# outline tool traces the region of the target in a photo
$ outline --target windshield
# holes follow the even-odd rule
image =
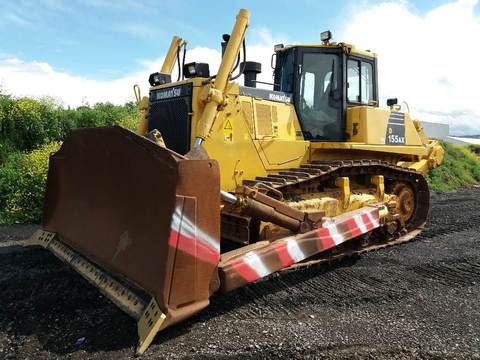
[[[311,140],[340,140],[342,136],[341,108],[340,103],[337,99],[339,94],[338,87],[339,61],[337,55],[322,53],[304,53],[301,67],[298,105],[304,137]]]

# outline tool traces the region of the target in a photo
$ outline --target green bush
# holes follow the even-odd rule
[[[8,157],[8,156],[16,151],[15,147],[12,143],[12,142],[6,139],[0,139],[0,167]]]
[[[138,122],[139,124],[139,119],[138,115],[129,115],[124,117],[117,122],[117,126],[118,125],[134,132],[137,130]]]
[[[64,136],[63,130],[55,111],[55,105],[51,100],[47,99],[38,100],[27,98],[21,98],[13,101],[8,107],[2,110],[2,139],[8,139],[19,151],[30,151],[44,144],[52,141],[59,140]]]
[[[444,163],[429,173],[427,179],[432,190],[446,192],[458,190],[459,188],[471,186],[480,183],[480,161],[477,156],[472,153],[468,147],[460,146],[447,143],[442,143],[442,145],[445,150],[445,156]]]
[[[139,114],[136,104],[114,105],[110,103],[99,103],[92,106],[82,106],[75,109],[65,108],[59,105],[55,100],[48,98],[35,99],[29,98],[17,98],[5,93],[0,87],[0,223],[34,222],[39,221],[41,217],[44,189],[48,167],[49,154],[57,150],[60,144],[71,131],[76,128],[118,125],[134,131],[137,126]]]
[[[138,111],[136,106],[132,103],[128,103],[123,106],[119,106],[108,103],[98,103],[92,107],[88,106],[83,106],[71,111],[71,116],[73,120],[73,127],[81,128],[88,127],[110,126],[112,125],[119,124],[124,118],[138,117]]]
[[[76,128],[95,127],[103,125],[100,118],[100,115],[91,108],[87,106],[82,106],[70,112],[73,121],[73,126]]]
[[[15,101],[12,97],[8,95],[4,95],[0,94],[0,141],[4,143],[7,139],[8,114]]]
[[[9,95],[0,93],[0,145],[0,162],[4,161],[6,149],[22,151],[31,151],[45,144],[55,141],[63,141],[70,131],[75,128],[106,126],[118,124],[134,131],[139,114],[136,104],[130,103],[123,105],[114,105],[110,103],[99,103],[92,106],[82,106],[76,109],[66,109],[59,105],[52,99],[47,97],[39,99],[25,98],[15,98]]]
[[[40,222],[43,206],[44,190],[47,176],[49,155],[58,150],[60,146],[60,142],[53,142],[29,153],[15,152],[9,155],[0,169],[0,223],[6,224],[32,222]]]

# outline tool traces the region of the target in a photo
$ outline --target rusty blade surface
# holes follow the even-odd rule
[[[166,259],[165,239],[169,236],[171,218],[175,202],[175,190],[178,177],[178,166],[174,158],[154,144],[126,130],[116,127],[112,128],[84,129],[74,131],[57,153],[51,156],[46,193],[43,222],[44,230],[59,233],[61,240],[83,255],[110,271],[127,277],[133,283],[149,291],[155,292],[162,288],[163,272],[159,264],[164,263]]]
[[[210,160],[184,160],[144,138],[119,127],[74,130],[59,151],[51,156],[45,199],[43,225],[45,230],[57,233],[61,241],[108,272],[155,297],[161,309],[168,316],[164,327],[199,310],[208,304],[208,298],[212,290],[218,287],[216,268],[219,256],[219,203],[219,174],[217,162]],[[206,257],[201,241],[208,233],[209,246]]]

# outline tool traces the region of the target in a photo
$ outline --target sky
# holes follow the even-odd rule
[[[480,54],[480,5],[478,0],[443,1],[439,0],[411,1],[353,1],[349,0],[325,1],[306,0],[286,1],[209,1],[179,0],[173,1],[143,0],[0,0],[0,89],[16,96],[51,96],[67,107],[104,101],[120,104],[134,99],[132,86],[139,83],[145,95],[148,91],[148,74],[159,70],[173,34],[188,40],[187,61],[209,62],[212,74],[219,65],[221,34],[230,32],[239,8],[248,8],[251,14],[246,40],[248,60],[263,62],[263,70],[259,80],[271,81],[270,58],[275,44],[319,43],[320,31],[332,30],[334,41],[353,43],[359,48],[372,50],[379,55],[379,88],[381,101],[384,105],[387,98],[396,97],[407,104],[413,115],[421,120],[449,123],[452,135],[480,134],[480,108],[478,104],[480,76],[479,62]]]

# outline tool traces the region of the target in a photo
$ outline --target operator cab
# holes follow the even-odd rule
[[[325,39],[322,32],[323,43],[319,45],[289,46],[277,45],[275,49],[276,59],[274,77],[274,90],[292,93],[295,107],[301,125],[304,138],[311,141],[346,141],[345,127],[346,123],[346,111],[348,107],[364,105],[378,106],[377,65],[376,55],[370,52],[358,51],[352,45],[329,42],[329,37]]]

